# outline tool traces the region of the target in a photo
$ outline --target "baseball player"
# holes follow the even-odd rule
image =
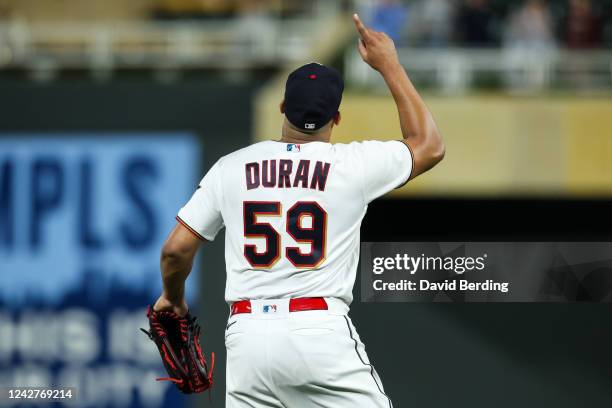
[[[385,34],[368,29],[355,14],[353,20],[360,36],[358,47],[362,59],[383,76],[397,106],[403,139],[395,141],[371,141],[336,144],[330,143],[332,131],[341,121],[339,109],[343,90],[343,79],[334,69],[315,63],[304,65],[289,75],[280,109],[284,117],[281,140],[259,142],[220,158],[204,177],[192,197],[178,213],[178,222],[162,249],[163,292],[152,310],[172,312],[184,317],[188,310],[184,297],[184,285],[200,243],[213,240],[221,228],[225,227],[225,253],[227,276],[225,298],[231,309],[225,336],[227,354],[226,407],[392,407],[391,403],[348,314],[359,257],[361,223],[370,202],[432,168],[444,157],[444,146],[433,118],[400,64],[393,41]]]

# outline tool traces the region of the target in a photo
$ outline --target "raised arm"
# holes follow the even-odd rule
[[[400,63],[394,43],[385,33],[377,32],[367,28],[355,13],[353,19],[360,36],[358,47],[362,59],[381,74],[390,90],[396,104],[399,115],[401,129],[403,136],[403,142],[408,145],[412,153],[414,162],[411,178],[418,176],[432,168],[443,159],[445,152],[445,147],[432,115],[410,80]]]
[[[194,258],[202,240],[183,225],[178,223],[168,237],[162,249],[161,256],[161,269],[163,285],[163,292],[157,301],[154,306],[154,310],[172,311],[180,316],[184,316],[188,310],[184,295],[185,287],[185,282],[191,270]]]

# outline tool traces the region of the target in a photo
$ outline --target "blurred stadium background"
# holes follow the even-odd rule
[[[356,10],[374,29],[387,32],[400,48],[401,60],[435,115],[447,143],[447,159],[436,169],[372,205],[362,227],[362,241],[609,241],[612,203],[612,0],[402,0],[130,0],[0,0],[0,385],[79,386],[79,407],[175,407],[207,404],[206,396],[183,398],[153,377],[163,372],[151,343],[136,329],[144,324],[144,307],[159,291],[158,251],[180,205],[187,200],[200,177],[221,156],[252,142],[279,137],[281,119],[278,109],[287,72],[312,59],[336,67],[344,73],[347,87],[341,108],[344,120],[334,133],[335,143],[372,138],[397,139],[400,134],[395,108],[379,76],[360,61],[349,15]],[[607,295],[582,295],[585,304],[353,304],[352,315],[396,407],[517,407],[608,407],[612,400],[612,329],[609,305],[595,304]],[[204,246],[202,257],[190,280],[190,297],[203,321],[205,349],[217,351],[218,362],[212,406],[223,407],[224,373],[223,333],[225,320],[223,238]],[[568,276],[568,285],[556,288],[560,293],[576,287],[574,276]]]

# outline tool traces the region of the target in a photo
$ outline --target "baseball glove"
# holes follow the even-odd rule
[[[163,311],[154,311],[150,305],[147,312],[150,326],[150,330],[141,329],[156,345],[160,353],[165,367],[170,377],[164,378],[157,378],[157,381],[172,381],[183,394],[199,393],[210,389],[213,385],[214,353],[211,353],[210,371],[199,344],[200,326],[195,323],[196,318],[188,314],[184,317],[180,317],[175,313]]]

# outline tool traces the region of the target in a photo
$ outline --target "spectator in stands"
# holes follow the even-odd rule
[[[456,21],[457,39],[459,44],[468,47],[484,47],[494,45],[495,41],[493,33],[494,16],[489,4],[488,0],[465,0],[458,12]]]
[[[456,0],[420,0],[414,7],[414,12],[411,12],[411,30],[423,45],[434,47],[444,47],[449,45],[451,38],[456,11]]]
[[[568,14],[563,23],[563,38],[566,45],[570,48],[576,49],[585,48],[590,48],[602,46],[603,40],[603,24],[601,16],[594,8],[591,0],[569,0],[569,7]]]
[[[508,71],[506,78],[509,88],[518,91],[538,91],[548,86],[552,61],[556,48],[553,30],[552,19],[547,5],[544,0],[526,0],[521,7],[511,14],[506,29],[504,41],[506,64]]]
[[[407,7],[397,0],[379,0],[372,13],[372,19],[371,26],[373,30],[384,32],[397,43],[402,43],[405,25],[408,15],[408,11]]]
[[[510,16],[505,39],[506,46],[545,50],[554,47],[554,36],[551,16],[547,6],[543,0],[527,0],[522,6]]]
[[[264,57],[268,57],[274,54],[275,50],[275,40],[278,34],[274,22],[274,16],[269,4],[266,0],[245,0],[240,3],[240,13],[238,17],[235,21],[235,27],[233,31],[235,39],[246,45],[250,55],[258,55]]]

